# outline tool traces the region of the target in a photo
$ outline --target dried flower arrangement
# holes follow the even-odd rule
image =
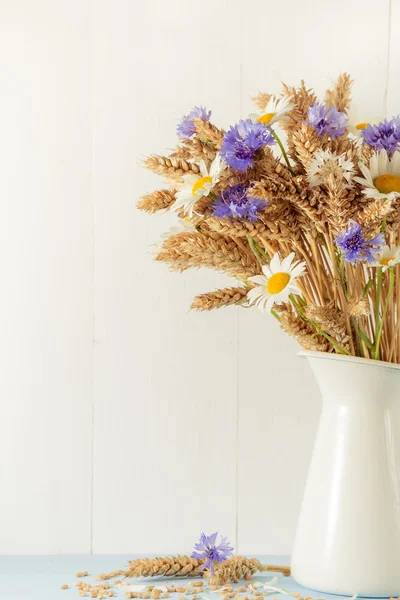
[[[400,364],[400,279],[395,272],[400,259],[400,116],[374,124],[368,123],[350,124],[348,116],[352,80],[344,73],[325,95],[324,103],[319,103],[315,94],[302,83],[298,89],[284,85],[280,98],[260,92],[254,99],[258,111],[224,132],[210,121],[211,112],[198,106],[178,124],[179,145],[170,156],[151,155],[144,163],[147,168],[165,177],[170,187],[141,197],[137,207],[150,213],[171,210],[177,213],[179,226],[171,229],[155,259],[168,263],[173,270],[183,271],[191,267],[206,267],[226,273],[240,281],[237,285],[199,295],[193,300],[192,309],[209,310],[230,305],[257,306],[277,318],[283,330],[298,340],[305,349],[384,360]],[[274,126],[279,123],[287,139],[282,141]]]

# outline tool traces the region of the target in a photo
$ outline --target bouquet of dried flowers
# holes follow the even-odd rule
[[[400,116],[377,123],[351,123],[348,114],[352,81],[348,74],[342,74],[321,103],[303,81],[299,88],[284,86],[279,98],[262,92],[253,99],[258,111],[224,131],[210,121],[211,113],[202,107],[195,107],[178,125],[179,146],[168,156],[152,155],[144,162],[147,168],[165,177],[169,187],[142,197],[137,207],[150,213],[168,210],[177,212],[178,224],[163,241],[155,260],[168,263],[174,270],[183,271],[191,267],[207,267],[225,273],[239,281],[234,286],[198,295],[191,305],[196,310],[209,310],[229,305],[254,306],[271,313],[280,323],[281,328],[299,341],[303,348],[400,363],[400,279],[396,270],[400,259]]]

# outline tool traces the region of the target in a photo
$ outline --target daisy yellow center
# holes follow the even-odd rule
[[[374,185],[379,192],[384,194],[392,192],[400,192],[400,178],[392,174],[384,174],[377,177],[374,181]]]
[[[286,287],[290,280],[290,274],[279,272],[274,274],[269,278],[266,286],[267,290],[270,294],[278,294]]]
[[[356,129],[361,131],[362,130],[363,130],[370,124],[366,122],[362,122],[364,123],[360,123],[356,125],[355,126]]]
[[[192,191],[192,196],[196,196],[198,190],[200,189],[204,189],[205,184],[208,183],[212,184],[212,178],[209,176],[199,178],[193,186]]]
[[[276,113],[265,113],[265,114],[259,117],[258,120],[259,122],[264,124],[267,125],[271,122],[272,118],[274,117]]]
[[[379,261],[381,265],[386,266],[388,266],[389,262],[395,259],[395,257],[390,257],[388,258],[383,258]]]

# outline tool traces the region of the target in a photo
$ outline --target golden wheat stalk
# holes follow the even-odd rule
[[[327,90],[325,96],[325,102],[327,106],[336,108],[342,112],[347,112],[351,102],[351,89],[353,82],[351,79],[349,74],[343,72],[338,78],[332,90]]]
[[[280,315],[280,324],[282,329],[297,340],[304,349],[312,350],[316,351],[327,352],[329,348],[329,345],[326,339],[322,336],[316,334],[316,330],[313,326],[294,314],[291,310],[283,309]]]
[[[273,95],[269,94],[260,92],[257,95],[252,98],[252,100],[256,107],[261,111],[265,108],[272,96]]]
[[[158,174],[174,179],[179,179],[186,174],[197,174],[201,171],[196,164],[190,163],[186,160],[182,158],[178,158],[173,156],[167,157],[159,155],[150,155],[144,162],[145,167]]]
[[[192,267],[198,268],[205,267],[220,271],[244,281],[250,276],[259,274],[261,270],[260,265],[248,247],[244,246],[232,238],[215,235],[211,236],[201,232],[188,234],[184,233],[173,235],[164,242],[161,252],[156,256],[156,260],[169,263],[172,269],[182,271]]]
[[[337,308],[333,301],[328,304],[323,306],[308,305],[305,310],[305,314],[309,321],[315,322],[319,325],[320,329],[331,336],[343,350],[350,354],[351,353],[350,342],[350,337],[346,330],[346,326],[344,316]]]
[[[200,311],[208,311],[228,306],[230,305],[241,304],[245,302],[247,298],[247,293],[249,288],[241,287],[227,287],[229,288],[220,289],[196,296],[192,302],[191,308]]]
[[[166,210],[174,203],[175,199],[175,191],[166,189],[168,190],[161,190],[142,196],[137,203],[137,208],[151,214],[164,210]]]
[[[220,149],[221,147],[224,134],[224,131],[220,129],[210,122],[198,118],[194,119],[194,123],[197,135],[201,138],[207,141],[212,143],[216,149]]]

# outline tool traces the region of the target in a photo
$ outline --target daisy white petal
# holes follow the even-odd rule
[[[257,276],[253,276],[249,277],[249,281],[250,281],[259,285],[266,285],[267,281],[268,281],[267,277],[266,277],[259,275],[255,275]]]
[[[386,150],[383,150],[379,152],[378,157],[378,169],[379,173],[385,172],[389,172],[390,169],[389,160]]]
[[[275,253],[269,264],[269,267],[272,274],[273,274],[280,270],[281,266],[280,256],[279,253]]]
[[[213,183],[215,183],[219,180],[219,176],[221,172],[226,166],[225,162],[222,159],[219,153],[218,153],[213,161],[210,166],[209,173],[213,181]]]
[[[288,255],[288,256],[284,258],[281,264],[282,271],[283,270],[290,269],[290,268],[295,257],[295,253],[293,252]],[[295,266],[294,264],[292,268]]]
[[[396,152],[392,157],[391,162],[391,173],[395,175],[400,173],[400,152]]]
[[[303,275],[305,271],[305,268],[304,263],[302,264],[300,264],[294,267],[292,267],[291,272],[294,279]]]
[[[273,308],[274,304],[276,303],[276,299],[272,295],[267,298],[266,297],[265,306],[265,311],[270,312]]]
[[[381,199],[386,198],[390,200],[400,197],[400,152],[396,151],[390,159],[386,151],[382,149],[379,153],[375,152],[370,158],[369,168],[361,162],[359,166],[364,178],[356,177],[355,179],[363,188],[362,193],[369,198],[374,199]]]
[[[204,161],[205,160],[200,160],[198,164],[202,177],[207,177],[209,174],[208,170]]]
[[[269,266],[270,265],[263,265],[262,268],[262,270],[266,278],[267,278],[271,277],[273,273],[272,272]]]
[[[393,267],[400,263],[400,247],[393,245],[391,246],[385,245],[380,252],[374,255],[374,260],[370,262],[370,266],[383,268],[382,269],[384,273],[388,268]]]
[[[271,95],[271,98],[260,113],[250,113],[249,118],[254,122],[260,122],[268,127],[277,122],[290,120],[289,114],[295,107],[292,101],[292,97],[277,98]]]

